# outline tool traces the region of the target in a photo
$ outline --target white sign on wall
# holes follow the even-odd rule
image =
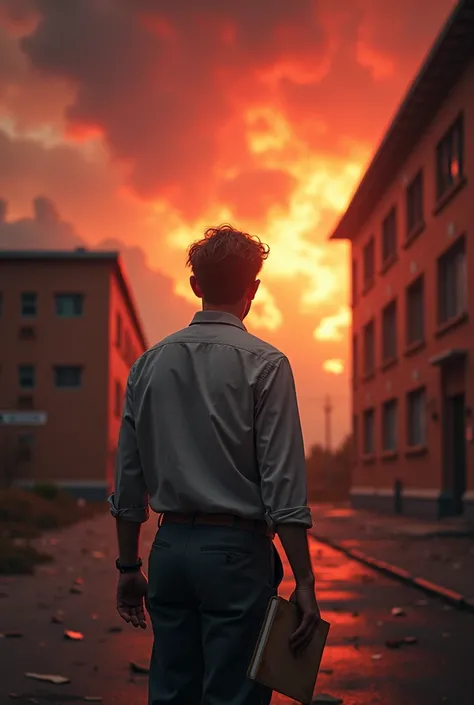
[[[46,412],[40,411],[0,411],[0,425],[31,426],[45,425],[47,418]]]

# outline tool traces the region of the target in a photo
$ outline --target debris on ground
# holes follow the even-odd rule
[[[82,699],[87,702],[102,702],[103,698],[100,696],[86,696]]]
[[[405,636],[403,639],[403,643],[408,645],[412,645],[418,643],[418,638],[414,636]]]
[[[404,609],[400,607],[393,607],[391,611],[392,616],[397,617],[407,616],[406,615],[406,613]]]
[[[82,586],[78,585],[74,585],[69,589],[70,594],[83,594],[83,590]]]
[[[117,625],[118,626],[111,626],[108,630],[109,633],[119,633],[123,631],[122,627]]]
[[[131,663],[130,661],[130,668],[134,673],[147,674],[149,673],[149,667],[132,661]]]
[[[322,693],[318,694],[312,702],[312,705],[326,704],[329,705],[340,705],[343,703],[343,699],[329,695],[329,694]]]
[[[371,655],[372,660],[378,660],[382,659],[382,654],[378,653],[375,653]]]
[[[400,648],[403,644],[404,643],[402,639],[389,639],[385,641],[385,646],[388,648],[393,649]]]
[[[63,610],[59,609],[53,614],[51,618],[51,622],[57,624],[62,624],[64,620],[65,613]]]
[[[84,583],[84,581],[82,577],[76,577],[74,580],[74,585],[83,585]]]
[[[102,551],[98,550],[94,550],[90,552],[92,557],[97,559],[101,559],[105,558],[105,553]]]
[[[20,699],[21,697],[21,695],[14,692],[10,692],[12,693],[9,693],[9,698],[12,699]]]
[[[320,674],[331,675],[334,673],[333,669],[327,668],[320,668],[319,671]]]
[[[70,630],[65,630],[64,635],[65,639],[76,641],[80,641],[83,640],[84,636],[81,632],[78,632]]]
[[[428,604],[428,600],[424,599],[418,599],[415,604],[418,606],[427,606]]]
[[[91,613],[91,619],[95,621],[99,619],[99,615],[96,613]]]
[[[0,599],[4,598],[8,598],[8,596],[9,596],[7,592],[1,591],[0,592]]]
[[[66,677],[60,675],[48,674],[41,674],[29,672],[25,673],[25,677],[35,680],[41,681],[43,682],[47,682],[58,685],[63,684],[70,683],[70,679]]]

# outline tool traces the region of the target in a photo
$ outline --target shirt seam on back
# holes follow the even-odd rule
[[[150,353],[158,350],[167,346],[183,343],[190,344],[188,343],[211,345],[219,345],[228,347],[246,352],[274,367],[276,367],[285,356],[282,352],[279,351],[279,356],[276,361],[269,360],[265,357],[253,351],[238,345],[236,345],[219,341],[214,342],[190,339],[180,339],[182,340],[170,342],[161,343],[149,349],[142,355],[140,359],[145,357]]]

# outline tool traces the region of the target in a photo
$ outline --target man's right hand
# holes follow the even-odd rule
[[[297,584],[295,589],[289,600],[298,607],[301,617],[300,624],[290,638],[290,647],[296,656],[301,654],[309,645],[314,635],[321,617],[315,594],[315,585],[313,580],[306,583]]]

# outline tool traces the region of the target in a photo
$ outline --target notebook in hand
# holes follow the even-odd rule
[[[312,701],[315,684],[330,625],[321,618],[312,641],[301,655],[295,656],[288,645],[290,637],[300,623],[299,613],[297,606],[280,597],[273,597],[270,601],[247,675],[251,679],[299,702],[306,704]]]

